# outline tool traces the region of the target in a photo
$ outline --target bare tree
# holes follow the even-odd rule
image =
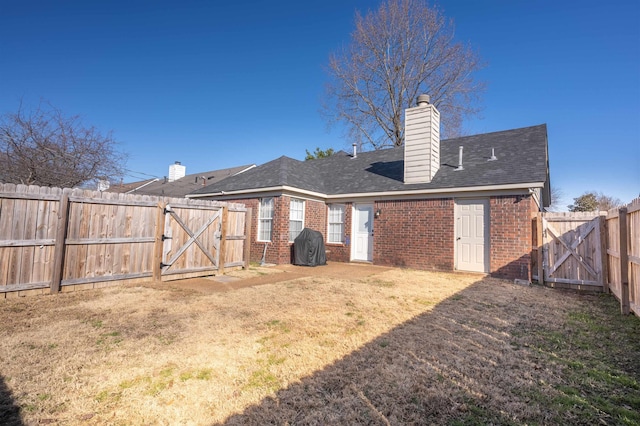
[[[474,73],[482,68],[479,57],[470,47],[455,41],[453,22],[444,18],[438,9],[428,7],[424,0],[385,0],[375,12],[369,11],[364,17],[358,12],[355,17],[355,29],[351,35],[351,44],[330,56],[328,70],[331,80],[327,87],[328,102],[323,109],[332,122],[344,122],[351,140],[361,146],[369,145],[375,149],[391,146],[402,146],[404,139],[404,109],[415,105],[417,96],[424,93],[430,95],[431,101],[441,112],[443,131],[443,136],[450,137],[460,135],[463,119],[478,112],[474,106],[485,86],[474,79]]]
[[[552,186],[551,191],[551,203],[547,210],[550,211],[561,211],[564,207],[564,201],[565,195],[564,191],[560,188],[556,186]]]
[[[42,103],[32,112],[25,112],[21,105],[16,113],[8,113],[0,117],[0,181],[7,183],[18,183],[45,186],[72,187],[95,180],[104,180],[117,178],[123,174],[126,156],[118,150],[117,142],[113,138],[111,133],[103,134],[93,126],[85,127],[78,116],[66,116],[58,109],[46,103]]]

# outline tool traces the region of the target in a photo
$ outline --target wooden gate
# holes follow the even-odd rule
[[[161,269],[162,276],[177,274],[183,274],[218,270],[220,263],[219,259],[222,225],[222,217],[223,207],[210,207],[200,206],[196,209],[181,208],[167,204],[164,210],[165,216],[164,232],[162,236],[163,246]]]
[[[583,289],[589,289],[597,291],[603,290],[605,277],[603,272],[602,227],[602,219],[598,214],[590,213],[575,213],[543,213],[542,218],[543,267],[545,282],[563,284]]]

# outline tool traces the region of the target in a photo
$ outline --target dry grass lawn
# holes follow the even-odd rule
[[[245,424],[359,424],[376,425],[425,424],[640,424],[640,321],[634,317],[622,317],[613,297],[580,295],[539,287],[521,287],[509,282],[475,276],[394,269],[363,278],[306,277],[219,293],[205,293],[169,285],[115,287],[49,296],[0,300],[0,424],[178,425]],[[255,267],[251,274],[268,272]]]

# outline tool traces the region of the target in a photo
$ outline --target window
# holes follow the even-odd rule
[[[328,216],[328,224],[327,243],[343,243],[344,233],[344,220],[345,206],[343,205],[335,204],[333,205],[329,205]]]
[[[304,210],[305,204],[303,200],[295,199],[291,199],[290,204],[290,218],[289,237],[289,241],[294,241],[295,239],[300,233],[304,227]]]
[[[260,200],[259,212],[258,235],[258,241],[271,241],[272,231],[273,214],[274,206],[274,202],[273,198],[264,198]]]

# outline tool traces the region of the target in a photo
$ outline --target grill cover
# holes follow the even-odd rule
[[[311,266],[326,265],[326,256],[324,243],[322,234],[319,232],[305,227],[294,241],[294,265]]]

